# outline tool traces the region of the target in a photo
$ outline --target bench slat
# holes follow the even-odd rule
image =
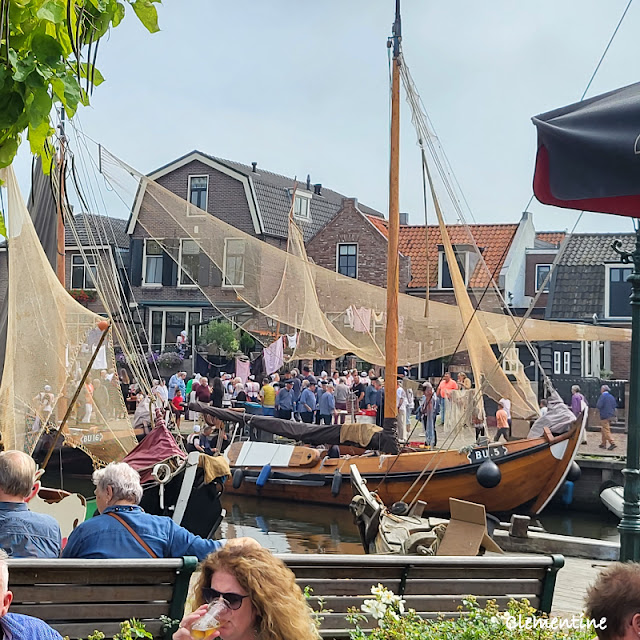
[[[51,623],[50,621],[85,620],[95,620],[97,625],[103,621],[123,621],[132,617],[139,619],[147,619],[158,618],[169,613],[169,603],[136,603],[135,605],[115,603],[104,606],[99,601],[90,606],[86,603],[78,604],[22,604],[12,605],[10,611],[14,613],[19,613],[39,617]]]
[[[170,602],[173,594],[173,585],[145,585],[143,589],[140,585],[61,585],[60,588],[43,588],[39,586],[22,586],[12,587],[15,601],[23,603],[85,603],[92,604],[97,602],[105,604],[115,602],[151,602],[155,601]]]
[[[546,570],[531,568],[512,569],[504,568],[475,568],[463,569],[459,568],[419,567],[410,567],[408,573],[408,579],[421,578],[443,579],[454,578],[473,578],[484,579],[488,576],[497,579],[509,579],[515,576],[525,579],[542,579],[546,574]],[[396,568],[385,568],[379,571],[375,567],[365,568],[352,568],[337,566],[329,566],[320,571],[309,568],[290,567],[296,575],[297,580],[300,585],[305,579],[365,579],[382,581],[382,579],[393,580],[400,580],[404,570],[404,565]]]
[[[102,631],[108,639],[120,631],[120,624],[113,622],[106,622],[99,625],[89,622],[77,622],[75,623],[54,623],[50,625],[59,632],[63,637],[67,636],[72,640],[84,639],[97,630]],[[155,638],[161,638],[162,623],[157,620],[145,621],[146,629],[151,632]]]
[[[114,585],[127,584],[131,585],[172,584],[176,581],[176,573],[164,570],[154,571],[130,571],[126,565],[119,570],[112,569],[85,571],[77,569],[63,569],[59,570],[51,569],[44,570],[20,568],[16,570],[10,565],[10,586],[17,585],[52,585],[61,584]]]

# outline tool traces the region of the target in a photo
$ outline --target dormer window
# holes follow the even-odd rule
[[[311,193],[296,191],[293,206],[293,212],[294,218],[301,220],[310,220],[310,206],[312,195]]]
[[[453,289],[452,279],[444,249],[439,250],[438,267],[438,289]],[[465,286],[468,286],[469,276],[469,251],[460,249],[454,247],[455,256],[463,278]]]
[[[548,293],[550,285],[550,277],[548,280],[547,278],[551,270],[551,264],[536,264],[536,293],[542,289],[542,293]]]
[[[197,176],[189,176],[189,202],[196,207],[204,211],[207,211],[208,197],[208,183],[209,179],[208,176]]]

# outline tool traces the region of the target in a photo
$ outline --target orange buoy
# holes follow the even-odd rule
[[[107,330],[109,326],[109,322],[105,320],[103,320],[98,322],[97,327],[102,331],[103,331]]]

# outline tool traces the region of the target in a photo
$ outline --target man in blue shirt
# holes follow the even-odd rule
[[[298,408],[302,421],[309,424],[313,423],[313,416],[316,409],[315,383],[311,383],[305,379],[302,384],[303,388],[298,405]]]
[[[617,446],[613,441],[611,434],[611,426],[610,428],[611,419],[616,416],[617,403],[614,397],[610,392],[610,388],[606,385],[601,386],[601,393],[596,406],[600,413],[601,427],[601,443],[598,448],[605,449],[610,442],[609,450],[614,450]]]
[[[9,580],[6,553],[0,549],[0,638],[15,640],[62,640],[61,635],[41,620],[26,615],[7,613],[14,596],[8,589]]]
[[[376,403],[378,395],[378,389],[374,383],[378,378],[373,376],[370,383],[365,390],[365,397],[364,402],[365,408],[371,409],[372,408],[376,408]]]
[[[95,485],[96,503],[100,515],[82,523],[71,533],[63,553],[63,558],[134,558],[195,556],[200,560],[221,548],[225,541],[207,540],[193,534],[166,517],[148,514],[138,505],[142,497],[142,489],[138,472],[125,463],[110,463],[107,467],[94,472],[92,479]]]
[[[183,397],[186,397],[186,385],[185,380],[186,376],[186,372],[178,372],[170,378],[168,385],[168,396],[169,400],[172,400],[176,393],[176,389],[180,389]]]
[[[293,386],[293,380],[290,378],[284,380],[285,386],[279,390],[276,399],[276,407],[277,417],[290,420],[292,416],[292,413],[295,408],[295,404]]]
[[[40,486],[38,481],[36,464],[30,456],[20,451],[5,451],[0,454],[0,546],[10,557],[21,558],[29,557],[54,558],[59,556],[61,548],[61,532],[57,521],[51,516],[32,512],[28,509],[27,500],[36,494]]]
[[[335,408],[334,388],[333,385],[328,385],[326,381],[323,381],[322,385],[324,389],[324,392],[320,398],[319,405],[319,410],[320,424],[331,425],[333,418],[336,413]]]

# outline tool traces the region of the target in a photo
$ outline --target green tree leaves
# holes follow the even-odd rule
[[[144,26],[152,33],[159,31],[157,11],[153,3],[155,2],[159,2],[159,0],[134,0],[132,4],[133,9]]]

